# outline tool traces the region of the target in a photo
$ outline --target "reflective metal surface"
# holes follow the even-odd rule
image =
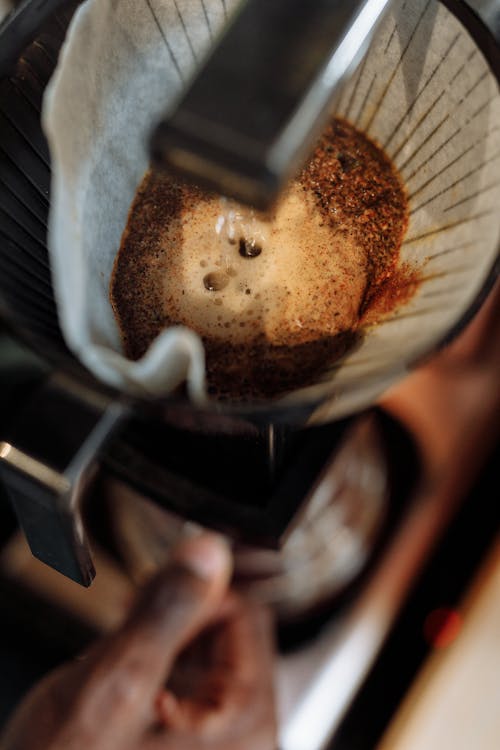
[[[332,98],[339,84],[360,60],[366,50],[381,17],[390,4],[389,0],[318,0],[309,4],[298,0],[250,0],[244,6],[175,110],[157,129],[152,142],[153,153],[158,162],[179,170],[227,195],[260,208],[266,208],[274,199],[286,180],[298,170],[324,125]]]
[[[118,404],[109,404],[81,386],[59,376],[51,378],[37,393],[33,402],[28,401],[19,411],[15,421],[9,428],[2,424],[2,435],[7,439],[0,441],[0,478],[5,482],[7,491],[34,556],[81,584],[88,586],[95,575],[80,510],[81,501],[96,470],[99,451],[124,413],[124,408]]]

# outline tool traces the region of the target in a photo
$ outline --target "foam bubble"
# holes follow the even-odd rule
[[[221,271],[217,271],[206,274],[203,278],[203,284],[206,290],[212,292],[217,292],[222,290],[228,285],[229,281],[229,276],[225,273]]]

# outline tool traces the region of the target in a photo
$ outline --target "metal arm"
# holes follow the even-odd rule
[[[275,199],[280,188],[299,169],[324,125],[333,95],[341,81],[361,59],[390,0],[249,0],[243,7],[176,108],[157,129],[152,138],[152,153],[158,162],[183,172],[227,195],[264,209]]]
[[[40,385],[17,414],[10,428],[3,427],[0,436],[0,475],[34,556],[82,585],[89,586],[94,576],[94,570],[81,516],[81,504],[95,473],[99,451],[125,413],[125,407],[79,384],[67,377],[56,374]]]

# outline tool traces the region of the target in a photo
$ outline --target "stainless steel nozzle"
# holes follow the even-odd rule
[[[325,123],[331,99],[339,84],[358,62],[366,51],[375,29],[391,0],[249,0],[242,7],[177,105],[157,127],[152,137],[151,148],[155,161],[219,192],[259,208],[266,208],[272,203],[286,181],[298,171]]]

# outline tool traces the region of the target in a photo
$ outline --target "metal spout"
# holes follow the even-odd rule
[[[260,209],[266,209],[272,204],[287,181],[297,173],[309,154],[327,119],[332,99],[340,84],[352,71],[366,51],[379,21],[391,0],[248,0],[242,7],[175,108],[155,130],[150,146],[156,163],[176,171],[195,182]]]

